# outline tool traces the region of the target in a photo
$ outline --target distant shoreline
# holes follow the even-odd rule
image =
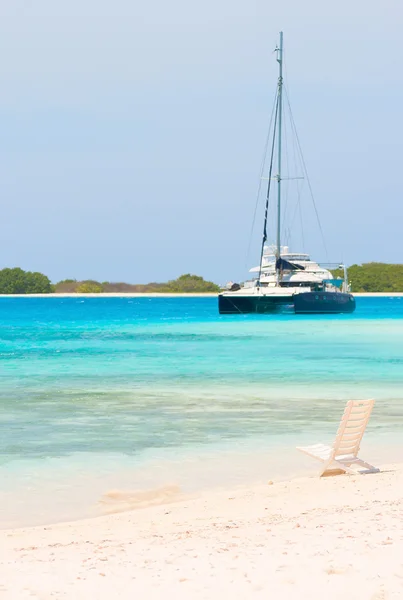
[[[163,297],[167,298],[184,297],[218,297],[217,293],[161,293],[156,292],[152,293],[122,293],[124,292],[116,293],[117,292],[109,293],[104,292],[100,293],[73,293],[60,293],[38,294],[1,294],[0,297],[4,297],[11,298],[15,297],[22,298],[26,297],[37,298],[47,297],[50,298],[56,298],[95,297],[93,298],[100,297],[105,298],[109,297],[130,298],[153,297]]]
[[[61,293],[39,294],[0,294],[0,298],[57,298],[98,297],[105,298],[109,297],[128,298],[139,298],[143,297],[148,298],[159,298],[157,297],[170,298],[184,297],[191,298],[210,298],[217,297],[219,293],[156,293],[106,293]],[[386,292],[364,293],[354,293],[354,297],[403,297],[403,291],[401,292]]]
[[[356,297],[403,297],[403,292],[376,292],[374,293],[354,293],[352,294]]]

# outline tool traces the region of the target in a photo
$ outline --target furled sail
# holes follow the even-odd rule
[[[291,270],[289,271],[296,270],[305,270],[305,267],[302,266],[288,261],[280,257],[276,261],[276,270],[283,270],[281,271],[287,270]]]

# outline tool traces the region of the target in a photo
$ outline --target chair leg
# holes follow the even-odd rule
[[[380,471],[380,469],[375,467],[372,465],[360,459],[357,459],[356,464],[365,469],[365,471],[360,473],[363,473],[361,474],[370,473],[379,473]]]
[[[347,472],[354,475],[358,474],[377,473],[379,472],[379,469],[362,460],[358,458],[356,458],[350,461],[349,460],[343,461],[339,459],[335,459],[335,462],[342,466],[343,469]],[[351,468],[351,465],[362,467],[365,470],[363,471],[356,468]]]
[[[326,463],[320,474],[320,477],[324,477],[343,474],[347,473],[352,474],[357,474],[357,472],[351,468],[346,464],[338,460],[334,459]]]

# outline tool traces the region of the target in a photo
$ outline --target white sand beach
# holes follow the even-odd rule
[[[211,491],[194,498],[178,497],[169,489],[157,496],[144,494],[109,495],[106,509],[115,512],[92,520],[0,532],[0,598],[17,600],[21,598],[93,600],[146,598],[243,599],[251,598],[351,600],[389,600],[403,598],[403,465],[382,466],[382,473],[370,475],[301,478],[286,482],[269,481],[264,485],[225,491]]]

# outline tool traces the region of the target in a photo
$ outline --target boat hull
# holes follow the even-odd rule
[[[250,313],[260,314],[271,313],[287,306],[293,307],[293,297],[289,295],[287,296],[249,295],[240,295],[220,294],[218,297],[219,314],[252,314]]]
[[[355,299],[351,294],[339,292],[335,293],[327,292],[303,292],[295,294],[282,296],[280,295],[259,295],[255,294],[247,295],[241,295],[226,293],[218,295],[218,306],[220,314],[268,314],[289,308],[297,314],[334,314],[353,313],[356,307]]]
[[[294,310],[296,314],[334,314],[351,313],[355,311],[356,305],[355,299],[351,294],[339,292],[335,293],[327,292],[306,292],[294,295]]]

